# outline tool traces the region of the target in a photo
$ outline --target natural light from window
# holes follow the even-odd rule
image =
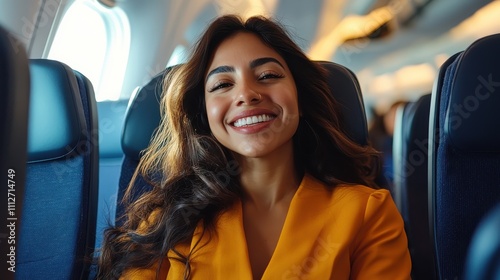
[[[58,29],[49,52],[48,58],[64,62],[74,69],[85,75],[93,84],[97,101],[110,100],[115,100],[119,99],[128,58],[130,41],[130,30],[128,21],[121,10],[117,8],[110,9],[102,6],[95,1],[87,0],[75,1],[65,14]]]
[[[167,64],[167,68],[168,67],[182,63],[184,63],[186,60],[187,59],[186,54],[186,47],[185,47],[182,45],[178,45],[174,50]]]

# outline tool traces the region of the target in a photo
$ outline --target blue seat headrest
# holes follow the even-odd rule
[[[159,124],[161,119],[160,106],[160,100],[162,92],[163,82],[164,75],[172,68],[168,68],[161,72],[154,77],[147,84],[140,88],[130,100],[125,117],[122,134],[121,143],[124,154],[128,157],[135,160],[139,160],[141,151],[145,149],[149,145],[152,135]]]
[[[148,146],[152,135],[160,122],[161,115],[159,101],[161,97],[164,77],[169,68],[153,77],[151,81],[137,91],[134,97],[132,96],[125,118],[122,136],[122,148],[126,156],[136,160],[140,160],[140,152]],[[319,63],[328,70],[327,82],[336,100],[340,103],[341,119],[345,133],[358,144],[366,145],[368,137],[366,118],[364,106],[358,81],[355,75],[348,69],[343,66],[332,62],[320,61]]]
[[[450,100],[446,112],[444,128],[450,139],[450,143],[459,150],[473,152],[500,152],[500,118],[491,116],[498,116],[500,105],[500,55],[495,55],[500,48],[500,33],[482,38],[473,43],[462,53],[458,57],[448,69],[446,75],[443,90],[448,87],[450,91]]]
[[[72,69],[62,63],[56,61],[41,59],[30,59],[31,86],[28,128],[28,162],[35,162],[55,159],[63,157],[71,153],[78,148],[79,143],[83,136],[86,129],[85,119],[79,91],[77,81]]]

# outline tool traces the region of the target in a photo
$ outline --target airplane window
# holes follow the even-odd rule
[[[187,51],[186,47],[182,45],[178,45],[174,50],[167,64],[167,67],[179,64],[185,62],[187,58],[186,55],[187,55],[186,52]]]
[[[47,58],[64,62],[74,69],[79,71],[90,79],[94,87],[97,101],[110,100],[119,100],[129,53],[130,37],[130,29],[128,21],[121,10],[117,7],[107,8],[94,1],[88,0],[74,2],[69,8],[63,18],[56,33]]]

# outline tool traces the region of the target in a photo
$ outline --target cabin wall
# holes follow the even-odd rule
[[[0,0],[0,23],[18,38],[24,46],[30,58],[38,58],[43,57],[46,47],[51,41],[53,37],[51,30],[56,30],[64,11],[73,0],[40,0],[22,1]]]

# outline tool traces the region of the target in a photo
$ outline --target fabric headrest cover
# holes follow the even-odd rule
[[[72,70],[68,66],[56,61],[41,59],[30,59],[31,86],[28,128],[28,161],[32,162],[50,160],[62,157],[71,153],[76,150],[86,128],[82,104],[76,79]]]
[[[162,90],[163,79],[169,68],[160,73],[137,92],[135,97],[133,97],[126,114],[122,137],[122,149],[127,156],[137,160],[140,158],[140,152],[148,146],[154,131],[160,122],[161,115],[159,102]],[[332,90],[335,98],[340,104],[341,115],[345,133],[353,140],[362,145],[366,145],[368,137],[365,111],[358,82],[354,74],[346,68],[338,64],[330,62],[319,62],[329,71],[328,84]]]
[[[166,69],[157,75],[149,82],[137,91],[135,96],[133,96],[127,110],[125,117],[122,135],[121,143],[124,154],[128,157],[136,160],[140,160],[140,152],[148,147],[153,133],[158,126],[161,118],[160,109],[160,99],[162,91],[163,78],[169,69]]]
[[[498,53],[500,46],[500,34],[482,38],[470,45],[455,61],[449,68],[446,74],[443,90],[447,87],[451,90],[449,102],[446,113],[444,126],[445,132],[450,139],[451,144],[460,150],[472,152],[496,152],[500,151],[500,106],[500,57]]]

